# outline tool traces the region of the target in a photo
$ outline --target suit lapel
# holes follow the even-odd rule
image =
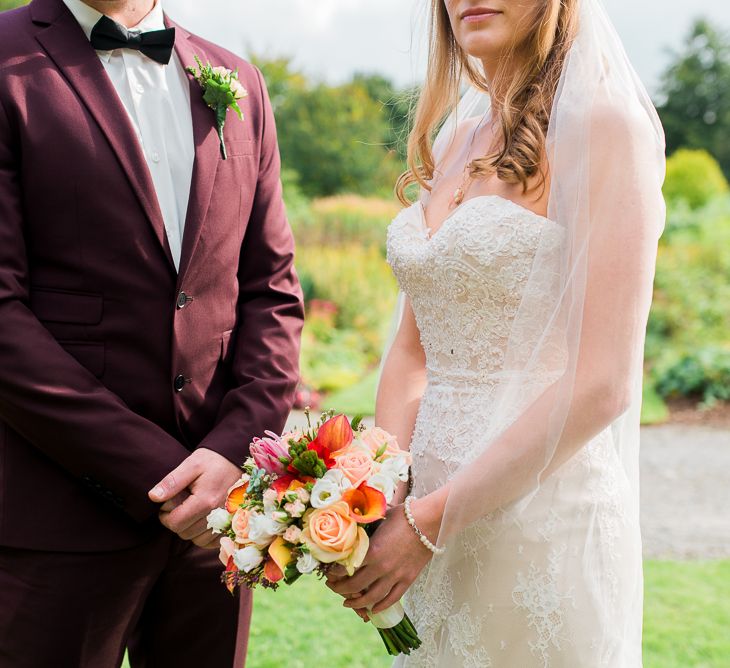
[[[36,38],[54,62],[81,99],[101,129],[116,155],[134,191],[173,270],[174,266],[154,185],[136,134],[125,109],[99,58],[73,16],[59,0],[36,0],[31,7],[33,19],[38,22],[50,24],[47,28],[38,32]]]
[[[189,267],[202,230],[204,219],[210,203],[219,161],[219,142],[216,131],[214,113],[203,100],[203,90],[192,74],[186,71],[189,81],[191,110],[195,148],[195,158],[183,238],[179,274],[179,280],[181,284]],[[176,28],[176,39],[175,50],[184,68],[195,65],[195,54],[205,63],[206,57],[205,52],[189,43],[190,34],[166,17],[166,26]]]

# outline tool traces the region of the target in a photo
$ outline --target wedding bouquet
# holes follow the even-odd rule
[[[279,436],[271,432],[253,441],[242,478],[229,490],[225,507],[213,510],[208,517],[208,527],[222,535],[220,556],[225,568],[222,579],[232,593],[237,586],[278,588],[279,583],[293,584],[300,576],[315,573],[323,578],[334,564],[342,565],[351,576],[362,563],[369,548],[369,537],[382,519],[399,483],[408,480],[410,454],[399,449],[394,437],[378,427],[364,428],[357,417],[351,424],[345,416],[325,413],[313,427],[307,410],[308,430],[295,430]],[[408,654],[421,644],[416,631],[401,604],[397,603],[383,612],[369,615],[391,655]]]

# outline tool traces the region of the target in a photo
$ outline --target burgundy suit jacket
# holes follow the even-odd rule
[[[111,550],[139,544],[161,528],[146,491],[199,446],[213,450],[241,465],[252,436],[281,428],[291,407],[298,371],[299,340],[303,314],[301,292],[293,266],[293,242],[281,197],[279,156],[273,115],[260,72],[242,59],[176,26],[176,50],[184,66],[194,64],[194,56],[238,71],[249,96],[242,100],[243,123],[230,112],[225,130],[229,160],[221,160],[213,111],[204,104],[199,84],[189,77],[196,154],[179,273],[175,271],[152,181],[129,119],[94,49],[62,0],[34,0],[29,6],[0,14],[0,545],[43,550]]]

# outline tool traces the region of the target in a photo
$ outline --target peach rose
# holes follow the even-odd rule
[[[363,430],[358,437],[362,443],[368,447],[374,457],[378,451],[384,448],[384,454],[388,456],[394,456],[402,453],[398,445],[397,441],[395,437],[379,427],[374,427]]]
[[[249,540],[248,529],[249,517],[250,513],[248,509],[239,508],[232,518],[231,527],[235,534],[237,542],[241,544],[245,543]]]
[[[335,468],[341,470],[352,483],[353,487],[357,487],[364,482],[366,482],[373,472],[373,457],[368,448],[352,446],[335,455]]]
[[[237,548],[234,542],[229,538],[230,537],[225,536],[220,539],[220,545],[219,558],[222,564],[227,568],[229,560],[232,557]]]
[[[315,559],[323,563],[331,563],[336,562],[342,564],[350,575],[361,565],[367,552],[369,541],[366,533],[350,516],[350,509],[347,503],[342,500],[327,507],[308,511],[304,517],[304,529],[301,536],[301,540],[306,543]]]

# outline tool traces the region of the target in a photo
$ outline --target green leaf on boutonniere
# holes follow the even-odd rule
[[[243,113],[238,103],[239,100],[247,96],[247,92],[238,79],[238,71],[233,71],[223,67],[213,67],[209,62],[204,65],[196,54],[195,59],[199,70],[194,67],[185,68],[196,79],[203,89],[203,101],[214,111],[221,152],[223,159],[227,159],[227,155],[223,132],[228,110],[231,109],[236,113],[240,120],[243,120]]]

